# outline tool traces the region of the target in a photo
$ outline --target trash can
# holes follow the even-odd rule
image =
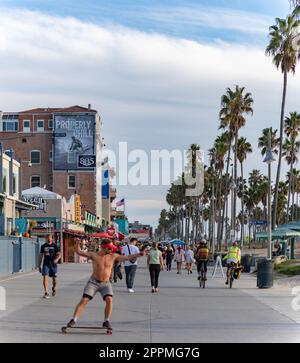
[[[258,261],[257,272],[257,287],[260,288],[269,288],[273,287],[274,271],[274,261],[265,259],[263,259]]]
[[[243,255],[241,259],[241,263],[244,269],[243,268],[243,272],[248,273],[252,272],[251,271],[252,258],[251,255],[247,254],[245,255]]]

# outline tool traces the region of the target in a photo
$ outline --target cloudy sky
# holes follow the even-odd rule
[[[77,104],[84,105],[91,103],[93,108],[98,109],[103,120],[103,134],[108,148],[118,152],[119,141],[128,142],[128,150],[141,149],[149,153],[152,149],[185,150],[192,143],[199,143],[204,151],[210,148],[218,133],[220,98],[227,88],[237,84],[242,85],[253,94],[255,114],[249,118],[246,128],[241,132],[253,143],[255,151],[248,160],[246,169],[260,168],[265,172],[265,166],[257,149],[257,139],[263,127],[278,127],[282,86],[282,77],[265,55],[264,50],[268,40],[268,29],[276,16],[283,17],[289,12],[288,0],[139,0],[88,0],[75,2],[71,0],[50,1],[44,0],[0,0],[0,110],[12,111],[38,107],[57,107]],[[166,186],[119,186],[118,197],[126,199],[126,210],[131,220],[140,220],[145,223],[156,224],[160,211],[165,205]],[[300,79],[300,71],[289,80],[287,111],[299,110]]]

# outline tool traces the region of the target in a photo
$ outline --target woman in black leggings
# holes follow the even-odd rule
[[[158,292],[158,283],[160,271],[164,270],[163,269],[163,262],[162,253],[158,248],[157,242],[153,242],[152,244],[152,248],[149,253],[147,262],[148,264],[150,275],[152,289],[152,293],[157,292]]]

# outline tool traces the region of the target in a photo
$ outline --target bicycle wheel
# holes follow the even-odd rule
[[[230,275],[230,288],[232,288],[234,279],[233,274],[233,270],[232,268]]]

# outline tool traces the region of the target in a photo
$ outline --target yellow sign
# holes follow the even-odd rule
[[[80,224],[81,222],[81,202],[80,197],[77,193],[75,196],[75,224]]]

